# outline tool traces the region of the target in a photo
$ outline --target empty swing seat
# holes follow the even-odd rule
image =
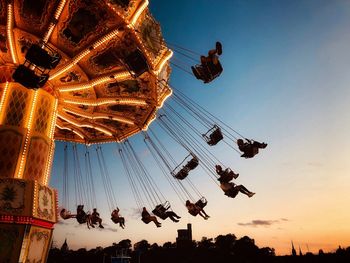
[[[41,47],[37,44],[32,44],[30,48],[28,50],[25,57],[27,60],[39,67],[41,67],[47,69],[51,69],[55,68],[58,64],[61,58],[61,55],[57,52],[55,51],[47,45],[44,45],[44,47]]]
[[[190,161],[189,160],[185,166],[186,167],[190,170],[192,170],[196,168],[198,166],[199,162],[198,158],[197,157],[193,157]]]
[[[15,82],[17,82],[28,88],[36,89],[37,88],[43,87],[47,81],[50,75],[46,74],[37,75],[34,70],[32,70],[28,67],[24,65],[19,65],[15,71],[12,76]]]
[[[205,139],[207,143],[207,144],[212,146],[217,144],[217,143],[223,139],[223,136],[220,127],[219,127],[216,125],[215,125],[205,134],[203,134],[203,136]],[[209,136],[206,134],[210,133]]]
[[[125,58],[125,62],[128,69],[134,78],[138,77],[144,73],[145,72],[149,70],[149,67],[146,59],[142,52],[138,49],[136,49],[136,50],[132,52]]]
[[[203,80],[204,83],[208,83],[215,79],[216,78],[222,73],[223,69],[223,68],[220,62],[218,60],[217,64],[215,64],[211,61],[204,64],[199,64],[191,67],[192,71],[194,75],[197,79]]]
[[[114,2],[123,8],[124,8],[128,7],[130,0],[114,0]]]
[[[173,171],[172,174],[176,179],[182,180],[186,178],[188,176],[189,172],[189,168],[185,166],[183,167],[176,173]]]

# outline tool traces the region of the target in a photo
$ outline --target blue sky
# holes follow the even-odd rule
[[[134,242],[144,239],[162,244],[166,241],[175,241],[176,229],[185,227],[189,221],[193,224],[194,238],[200,240],[202,236],[215,237],[220,234],[233,233],[239,237],[245,235],[254,238],[258,245],[275,247],[279,254],[289,253],[291,239],[305,250],[307,245],[313,251],[334,249],[339,245],[350,246],[350,214],[347,210],[350,198],[347,194],[350,184],[348,159],[350,146],[349,103],[350,99],[349,80],[350,57],[349,53],[350,1],[240,1],[180,0],[174,1],[150,0],[150,9],[155,18],[160,22],[165,40],[205,55],[218,39],[224,45],[221,60],[224,70],[221,76],[210,84],[204,84],[185,72],[173,67],[171,83],[175,90],[180,90],[245,136],[267,142],[269,146],[253,159],[246,161],[226,145],[219,145],[211,150],[220,160],[241,174],[237,181],[257,193],[252,199],[240,194],[234,199],[227,198],[209,178],[199,171],[192,175],[193,180],[209,201],[206,211],[212,216],[208,221],[192,217],[187,212],[152,161],[140,135],[131,140],[145,164],[173,205],[175,211],[183,217],[179,224],[164,221],[162,228],[157,229],[152,225],[146,225],[134,216],[133,210],[136,206],[119,160],[115,155],[116,145],[102,145],[108,161],[111,176],[122,213],[127,219],[125,231],[109,223],[109,212],[104,200],[105,194],[96,176],[96,186],[101,214],[109,226],[104,230],[87,230],[85,226],[76,226],[75,222],[57,224],[53,238],[59,246],[66,236],[72,248],[104,246],[128,237]],[[51,183],[61,194],[63,143],[57,143]],[[160,132],[159,135],[177,160],[181,160],[184,150]],[[190,62],[175,52],[173,61]],[[150,127],[158,131],[156,122]]]

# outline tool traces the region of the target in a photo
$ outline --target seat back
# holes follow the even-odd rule
[[[34,71],[27,67],[23,65],[19,65],[16,69],[12,76],[15,82],[17,82],[26,87],[34,89],[40,87],[44,85],[44,79],[41,79],[40,76],[36,75]],[[47,78],[48,80],[48,75]]]
[[[125,58],[125,62],[129,71],[135,78],[140,76],[141,75],[145,72],[149,70],[149,66],[147,62],[146,58],[143,54],[139,49],[136,49],[136,50],[132,52]]]
[[[49,47],[47,51],[45,48],[45,45],[42,47],[37,44],[32,44],[30,48],[28,50],[25,57],[26,59],[27,60],[39,67],[41,67],[47,69],[51,69],[55,68],[58,64],[61,58],[61,55],[50,48]]]
[[[196,168],[198,166],[199,162],[198,158],[197,157],[193,157],[190,161],[189,160],[185,166],[189,169],[192,170]]]
[[[207,200],[203,197],[195,203],[195,205],[203,209],[207,204]]]
[[[166,209],[167,210],[162,204],[158,205],[157,205],[153,211],[151,212],[155,215],[164,220],[168,217],[166,213]]]
[[[188,176],[189,170],[188,168],[184,166],[185,167],[183,167],[176,173],[172,173],[173,176],[177,179],[182,180],[186,178]]]

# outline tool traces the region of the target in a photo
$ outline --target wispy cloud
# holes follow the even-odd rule
[[[268,227],[272,225],[284,222],[289,221],[289,220],[285,218],[282,218],[278,220],[259,220],[261,219],[252,220],[251,222],[243,223],[237,223],[238,225],[243,226],[250,226],[254,227],[263,226]]]
[[[128,211],[129,217],[135,219],[139,219],[141,216],[140,210],[138,208],[134,207],[129,210],[131,211]]]

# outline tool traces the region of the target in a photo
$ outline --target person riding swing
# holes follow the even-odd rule
[[[145,207],[144,206],[141,214],[142,218],[140,219],[146,224],[151,223],[149,222],[153,221],[157,227],[161,227],[161,223],[159,222],[158,221],[156,217],[155,216],[151,216]]]
[[[232,182],[221,182],[220,185],[221,188],[228,197],[235,198],[239,192],[240,192],[248,196],[249,198],[256,194],[248,190],[245,186],[241,185],[237,185]]]
[[[255,155],[259,153],[259,149],[263,149],[267,147],[267,144],[263,142],[263,143],[258,142],[253,140],[246,139],[245,138],[246,142],[243,141],[243,139],[238,139],[237,142],[238,147],[241,152],[243,152],[244,153],[240,156],[246,158],[251,158],[255,156]]]
[[[222,165],[217,165],[215,166],[216,170],[216,173],[220,176],[217,180],[220,182],[229,182],[234,179],[235,179],[239,176],[238,172],[237,174],[233,172],[230,168],[226,168],[224,171],[221,166]]]
[[[62,210],[61,208],[60,214],[61,218],[65,220],[72,218],[76,218],[76,215],[72,214],[70,214],[72,213],[64,208]]]
[[[84,209],[84,205],[78,205],[77,207],[77,211],[76,218],[79,224],[83,224],[86,223],[88,228],[90,229],[91,223],[91,216],[90,214],[85,212]]]
[[[208,83],[210,82],[217,77],[222,73],[223,69],[218,58],[222,53],[222,45],[220,42],[216,42],[216,46],[215,49],[209,50],[208,55],[209,56],[201,56],[200,59],[201,63],[200,65],[192,66],[191,68],[194,75],[197,79],[203,80],[204,83]]]
[[[160,205],[157,205],[153,211],[152,211],[155,215],[164,220],[168,218],[169,218],[174,222],[179,222],[179,220],[178,219],[182,218],[176,214],[176,213],[172,211],[168,211],[169,207],[170,209],[170,204],[169,206],[165,206],[162,204],[158,204]]]
[[[93,212],[91,215],[91,225],[94,229],[95,226],[94,225],[98,223],[99,224],[99,228],[105,228],[102,225],[102,219],[100,218],[100,214],[98,213],[96,207],[95,209],[94,207]]]
[[[120,216],[119,214],[119,210],[120,211],[118,207],[112,211],[111,216],[111,220],[116,224],[120,223],[119,224],[119,226],[124,229],[125,227],[125,218]]]
[[[196,204],[190,202],[188,199],[185,204],[188,211],[191,215],[196,216],[199,214],[202,217],[206,220],[210,217],[204,210],[201,204],[197,204],[198,202],[194,203]]]

